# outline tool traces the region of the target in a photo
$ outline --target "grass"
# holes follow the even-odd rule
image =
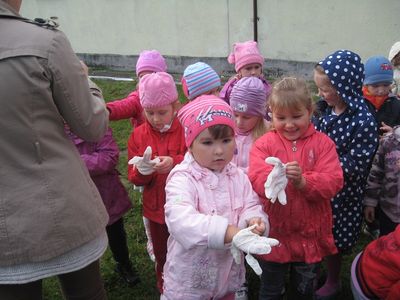
[[[130,120],[122,120],[115,122],[111,122],[110,125],[113,129],[114,136],[120,148],[121,152],[118,168],[121,173],[121,178],[130,195],[133,205],[133,209],[124,216],[129,248],[132,262],[138,270],[141,278],[141,283],[134,287],[130,287],[125,284],[114,271],[114,261],[108,249],[101,260],[101,271],[110,300],[146,299],[144,300],[159,299],[159,295],[155,287],[155,277],[154,264],[149,258],[146,251],[146,241],[142,219],[141,204],[140,194],[133,190],[132,186],[127,180],[127,141],[131,131]],[[126,97],[136,86],[136,82],[96,81],[103,91],[104,98],[108,101]],[[366,236],[362,236],[359,242],[352,254],[345,257],[342,271],[342,277],[343,289],[338,298],[344,300],[353,299],[349,284],[349,272],[351,263],[354,256],[370,241]],[[44,299],[53,300],[63,299],[58,286],[58,281],[54,278],[44,279]],[[252,271],[248,270],[249,292],[249,300],[257,299],[259,283],[259,279]],[[181,102],[185,98],[179,86],[178,87]]]

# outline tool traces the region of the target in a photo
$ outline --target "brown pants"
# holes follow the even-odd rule
[[[100,273],[99,265],[99,261],[96,261],[81,270],[57,276],[59,280],[65,299],[70,300],[107,300],[106,293]],[[5,285],[0,285],[0,299],[5,300],[42,300],[42,280],[37,281],[25,284]]]

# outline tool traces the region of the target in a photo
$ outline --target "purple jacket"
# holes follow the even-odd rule
[[[104,137],[98,142],[87,142],[78,137],[67,128],[66,127],[65,131],[78,150],[82,159],[85,163],[89,171],[91,177],[99,191],[105,206],[109,215],[109,225],[120,219],[132,206],[127,192],[121,182],[119,177],[119,173],[116,167],[119,157],[119,150],[117,145],[113,138],[111,128],[108,129]]]

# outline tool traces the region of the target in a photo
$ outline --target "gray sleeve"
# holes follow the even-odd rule
[[[108,124],[108,114],[101,91],[95,84],[88,79],[81,66],[78,58],[73,51],[69,42],[64,34],[57,30],[50,46],[48,60],[48,64],[52,77],[52,91],[54,101],[62,116],[73,132],[83,139],[89,141],[97,141],[101,139],[107,130]]]

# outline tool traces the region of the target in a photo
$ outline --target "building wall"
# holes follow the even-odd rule
[[[253,39],[253,0],[94,0],[24,0],[20,13],[28,18],[57,16],[61,29],[66,33],[77,53],[93,64],[130,69],[134,68],[137,56],[142,49],[157,49],[168,58],[169,68],[171,72],[180,72],[188,64],[199,59],[213,64],[214,68],[220,72],[234,69],[225,62],[234,42]],[[335,50],[345,47],[360,54],[363,59],[376,54],[387,55],[392,44],[400,39],[400,1],[396,0],[377,1],[373,0],[301,0],[258,0],[258,40],[261,51],[266,58],[266,69],[276,73],[298,73],[309,76],[313,64]]]

